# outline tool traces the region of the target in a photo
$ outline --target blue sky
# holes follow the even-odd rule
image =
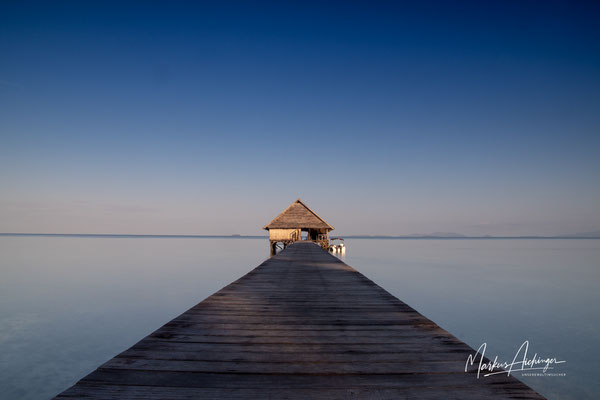
[[[343,234],[402,234],[450,231],[471,234],[557,234],[600,230],[600,51],[599,6],[586,2],[284,2],[1,2],[0,11],[0,232],[19,232],[191,234],[258,234],[262,226],[299,196]]]

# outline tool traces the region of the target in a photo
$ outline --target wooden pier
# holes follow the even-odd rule
[[[395,399],[543,399],[540,395],[516,379],[503,374],[477,379],[475,372],[464,373],[467,356],[475,351],[349,266],[312,243],[297,242],[165,325],[105,364],[56,397],[60,399],[335,399],[344,398]]]

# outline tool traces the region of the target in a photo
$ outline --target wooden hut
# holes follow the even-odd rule
[[[271,255],[275,254],[278,242],[285,247],[291,243],[301,240],[305,240],[313,241],[321,245],[324,249],[328,249],[329,243],[328,232],[333,230],[334,228],[326,222],[299,199],[298,199],[287,208],[262,229],[269,230],[269,235]],[[302,232],[306,232],[306,237],[303,239]]]

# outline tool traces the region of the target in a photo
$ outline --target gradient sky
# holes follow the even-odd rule
[[[155,2],[0,2],[0,232],[187,234],[261,234],[261,227],[299,196],[342,234],[405,234],[441,231],[494,235],[559,234],[600,230],[600,7],[592,2],[555,1],[391,2]]]

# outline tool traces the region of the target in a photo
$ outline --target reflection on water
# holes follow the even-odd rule
[[[330,249],[330,253],[343,261],[345,261],[346,249],[346,247],[344,247],[340,249]]]
[[[7,399],[46,399],[66,388],[107,360],[257,265],[269,255],[267,239],[156,238],[0,237],[0,397]],[[511,357],[524,340],[529,340],[532,351],[566,360],[566,377],[521,378],[549,398],[592,398],[600,392],[595,373],[595,360],[599,359],[597,334],[600,323],[600,293],[596,287],[600,280],[600,240],[441,240],[421,239],[399,240],[346,239],[347,253],[338,254],[349,264],[475,348],[487,341],[489,354],[498,354],[502,360]]]
[[[342,260],[345,260],[346,246],[344,239],[340,237],[335,238],[335,237],[330,239],[329,248],[330,253],[331,253],[336,256]]]

